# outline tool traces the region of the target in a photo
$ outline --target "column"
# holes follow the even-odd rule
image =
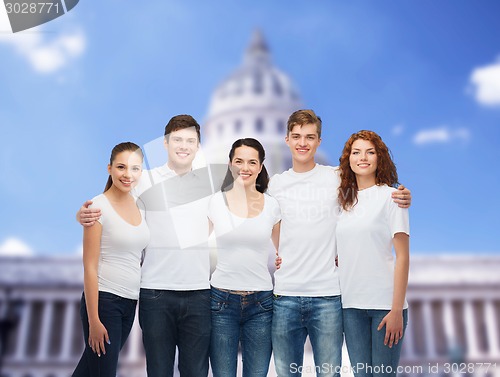
[[[443,321],[445,333],[447,349],[448,351],[453,350],[458,346],[457,342],[458,342],[455,329],[455,321],[454,317],[452,304],[450,300],[444,300],[443,303]]]
[[[408,321],[407,327],[404,334],[403,342],[404,358],[407,359],[413,360],[416,356],[415,352],[414,337],[414,324],[410,317]],[[408,312],[411,313],[411,303],[409,303]]]
[[[488,347],[489,355],[492,357],[497,357],[500,353],[500,349],[498,340],[499,336],[498,328],[496,320],[495,311],[494,305],[492,300],[486,300],[484,308],[485,310],[485,318],[487,333]]]
[[[67,301],[65,305],[63,324],[63,336],[62,341],[61,352],[59,356],[61,360],[71,360],[71,351],[73,335],[74,330],[75,308],[75,301]]]
[[[467,357],[473,359],[478,357],[480,353],[478,347],[477,336],[474,317],[473,304],[471,300],[466,300],[464,303],[464,316],[466,337],[467,347]]]
[[[19,326],[19,331],[18,336],[14,358],[17,361],[26,360],[26,346],[28,339],[29,334],[29,330],[32,314],[32,304],[30,301],[26,301],[21,310],[21,316]]]
[[[423,319],[424,333],[425,337],[426,355],[429,359],[434,359],[436,356],[436,351],[434,335],[434,323],[432,313],[431,301],[426,300],[422,302]]]
[[[50,343],[50,338],[51,334],[55,329],[51,328],[53,313],[54,304],[53,301],[46,301],[43,307],[42,315],[40,336],[39,341],[39,345],[37,355],[37,359],[41,360],[45,360],[48,358],[48,354]]]

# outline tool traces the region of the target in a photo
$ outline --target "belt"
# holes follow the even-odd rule
[[[256,291],[251,291],[235,290],[231,290],[227,289],[217,288],[218,290],[232,294],[234,294],[244,296],[254,294],[258,292]]]

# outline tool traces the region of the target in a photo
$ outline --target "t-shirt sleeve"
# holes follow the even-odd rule
[[[216,205],[217,195],[219,194],[215,194],[210,197],[208,205],[208,210],[207,215],[210,220],[213,224],[214,221],[213,219],[216,209]]]
[[[271,215],[273,219],[273,223],[274,225],[278,223],[281,219],[281,213],[279,205],[277,200],[271,196],[270,195],[271,209]]]
[[[102,225],[104,221],[105,217],[105,209],[103,208],[105,204],[104,201],[104,197],[103,199],[104,193],[93,198],[92,201],[93,203],[88,208],[99,209],[101,210],[101,216],[97,221]]]
[[[405,233],[410,235],[409,222],[409,213],[408,208],[400,208],[397,203],[394,202],[390,196],[388,202],[388,217],[389,225],[392,238],[397,233]]]

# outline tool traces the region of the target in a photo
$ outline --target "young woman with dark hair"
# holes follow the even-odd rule
[[[216,235],[218,261],[211,280],[211,295],[212,323],[210,360],[214,377],[236,377],[239,345],[241,344],[243,364],[243,377],[263,377],[267,376],[272,349],[271,340],[272,316],[273,310],[272,279],[268,267],[270,253],[274,255],[271,238],[277,248],[279,233],[280,212],[277,201],[265,193],[270,178],[263,164],[265,157],[264,147],[257,140],[249,138],[237,140],[232,146],[229,155],[229,166],[221,191],[213,196],[210,201],[208,217]]]

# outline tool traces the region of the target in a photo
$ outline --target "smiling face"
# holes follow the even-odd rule
[[[317,149],[321,142],[321,140],[318,135],[318,127],[314,124],[306,124],[301,126],[299,125],[294,126],[285,138],[286,142],[290,149],[292,156],[293,167],[295,171],[304,172],[313,169],[315,165],[314,157]]]
[[[246,187],[254,187],[258,176],[262,169],[262,165],[259,159],[259,154],[257,150],[248,146],[244,145],[235,149],[234,155],[230,163],[230,169],[236,184],[240,184]]]
[[[198,135],[194,127],[187,128],[181,129],[172,132],[165,137],[164,145],[168,153],[168,166],[179,174],[179,172],[186,172],[191,170],[193,161],[199,148],[199,142]]]
[[[123,192],[130,192],[137,184],[142,172],[142,166],[143,160],[141,155],[133,151],[123,151],[116,155],[111,165],[108,165],[108,173],[110,174],[112,181],[112,187]]]
[[[375,182],[376,173],[377,167],[377,153],[375,147],[373,143],[366,140],[358,139],[353,142],[351,149],[351,152],[349,158],[350,167],[357,177],[362,177],[365,179],[373,179],[374,184]]]

